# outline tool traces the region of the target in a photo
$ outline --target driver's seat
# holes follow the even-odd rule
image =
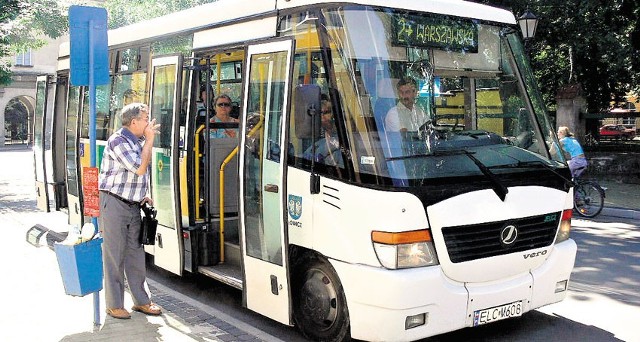
[[[374,108],[374,116],[378,130],[381,135],[386,131],[385,122],[386,115],[390,109],[396,105],[397,99],[395,90],[399,79],[385,78],[378,81],[377,88],[377,99]]]

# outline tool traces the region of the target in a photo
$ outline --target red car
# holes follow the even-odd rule
[[[633,129],[627,129],[624,125],[620,124],[609,124],[602,126],[599,130],[599,135],[601,139],[628,140],[634,139],[636,135],[636,131]]]

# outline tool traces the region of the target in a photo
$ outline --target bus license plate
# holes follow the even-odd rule
[[[512,317],[517,317],[522,315],[523,311],[522,305],[522,301],[519,301],[511,303],[487,309],[479,310],[474,312],[474,319],[473,326],[481,325],[505,319]]]

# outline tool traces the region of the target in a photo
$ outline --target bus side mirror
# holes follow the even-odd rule
[[[321,93],[319,85],[309,84],[297,85],[294,91],[294,110],[295,134],[298,139],[305,139],[320,136],[321,126]]]

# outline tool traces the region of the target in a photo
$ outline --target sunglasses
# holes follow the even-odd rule
[[[230,107],[231,105],[232,104],[228,103],[224,102],[226,103],[218,103],[217,106],[220,107]]]

